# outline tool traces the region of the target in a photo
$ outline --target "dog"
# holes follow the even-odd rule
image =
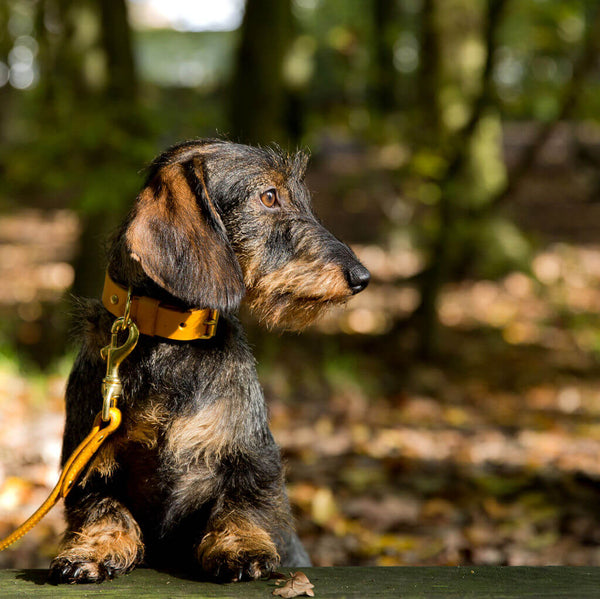
[[[215,139],[189,141],[169,148],[150,165],[145,183],[130,212],[110,241],[104,301],[80,300],[77,312],[82,344],[68,381],[62,464],[90,430],[102,403],[101,384],[107,367],[100,350],[109,343],[117,309],[130,287],[138,315],[155,323],[164,312],[185,332],[186,318],[197,310],[206,310],[204,334],[187,341],[157,329],[141,333],[136,347],[122,365],[122,424],[99,451],[65,501],[66,532],[49,570],[51,583],[98,583],[129,571],[143,561],[155,567],[195,572],[198,576],[217,581],[253,580],[265,576],[280,565],[294,568],[311,564],[295,532],[285,489],[280,452],[269,429],[264,398],[255,369],[255,363],[237,315],[243,297],[264,325],[291,330],[303,329],[332,305],[343,303],[368,285],[370,274],[351,250],[322,226],[312,212],[310,196],[304,182],[308,156],[303,151],[290,156],[276,149],[258,148]]]

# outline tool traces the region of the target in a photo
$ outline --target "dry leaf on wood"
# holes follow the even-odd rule
[[[294,573],[290,573],[290,578],[286,579],[285,584],[281,587],[274,590],[272,595],[283,597],[284,599],[296,597],[304,595],[311,597],[315,596],[313,590],[314,586],[303,572],[299,571]],[[276,584],[280,584],[278,580]]]

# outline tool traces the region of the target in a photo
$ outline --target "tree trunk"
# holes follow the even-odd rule
[[[127,8],[125,0],[99,0],[102,35],[102,45],[105,56],[108,76],[106,94],[111,101],[117,100],[127,102],[135,102],[137,87],[137,79],[132,46],[132,39],[127,13]]]
[[[12,105],[12,98],[14,94],[12,88],[9,84],[5,84],[0,89],[0,143],[5,142],[6,136],[6,130],[10,117],[10,109]],[[0,3],[0,60],[6,63],[8,62],[8,55],[12,46],[12,41],[10,37],[7,33],[8,25],[10,14],[8,3]]]
[[[505,182],[487,197],[487,201],[474,207],[457,206],[455,194],[456,183],[468,160],[471,142],[486,109],[493,98],[492,71],[498,24],[507,0],[489,0],[485,34],[487,41],[487,56],[483,71],[480,93],[474,101],[470,119],[455,135],[454,143],[455,153],[451,158],[445,175],[440,184],[442,195],[440,202],[440,229],[421,288],[422,298],[419,310],[420,326],[421,354],[427,358],[434,353],[439,323],[437,304],[442,285],[447,281],[452,267],[453,231],[458,221],[468,218],[472,220],[487,218],[503,203],[524,177],[534,163],[537,156],[558,123],[570,118],[579,100],[586,77],[596,64],[600,45],[600,5],[590,12],[587,32],[579,56],[574,65],[571,81],[565,86],[561,104],[554,119],[541,127],[531,147],[525,151],[518,165],[509,172]]]
[[[396,107],[395,90],[396,75],[393,62],[393,41],[390,37],[389,26],[394,21],[395,13],[395,4],[393,0],[374,0],[373,8],[374,42],[374,53],[372,83],[373,102],[382,114],[387,114]]]
[[[277,142],[285,145],[286,93],[283,77],[283,67],[286,50],[289,46],[292,28],[292,18],[290,0],[247,0],[231,89],[231,103],[230,107],[232,134],[235,139],[251,143],[266,144]]]
[[[436,0],[424,0],[421,16],[421,41],[420,64],[417,83],[418,93],[418,102],[421,115],[420,121],[423,127],[424,139],[427,143],[438,138],[440,133],[440,119],[438,102],[440,59],[439,34],[436,25]]]
[[[461,177],[465,175],[465,169],[473,155],[474,140],[485,111],[489,105],[493,95],[492,88],[493,84],[492,77],[494,54],[498,43],[498,30],[506,0],[489,0],[483,26],[483,39],[486,49],[486,60],[481,70],[479,92],[472,103],[470,117],[465,124],[452,135],[448,166],[439,184],[441,194],[438,207],[438,231],[430,254],[429,263],[423,278],[421,289],[421,303],[417,312],[420,336],[420,345],[419,352],[423,358],[430,358],[436,353],[439,334],[439,321],[438,308],[439,296],[443,286],[449,279],[456,257],[461,254],[460,239],[456,239],[457,224],[462,215],[461,207],[459,203]],[[433,11],[436,0],[427,0],[424,9]],[[424,22],[430,22],[429,28],[433,26],[435,15],[424,15]],[[460,41],[462,37],[457,31],[450,31],[450,37]],[[431,94],[436,86],[431,83],[426,86],[427,78],[422,85],[424,90],[431,86]],[[482,181],[478,181],[479,192],[484,193]],[[432,111],[437,112],[432,106]]]
[[[105,110],[107,127],[129,130],[137,111],[137,76],[133,52],[132,39],[125,0],[98,0],[97,5],[99,13],[101,29],[101,41],[107,67],[107,80],[104,95],[111,110]],[[81,234],[78,254],[74,261],[75,277],[72,291],[75,296],[96,297],[101,293],[105,263],[104,244],[122,216],[100,206],[82,215]],[[119,156],[108,154],[105,160],[120,160]],[[118,189],[114,193],[120,193]]]

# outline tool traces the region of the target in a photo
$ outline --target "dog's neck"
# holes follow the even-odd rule
[[[128,299],[128,289],[114,281],[107,271],[105,278],[102,300],[104,307],[115,316],[120,317],[125,314],[127,302],[130,302],[130,315],[142,334],[180,341],[189,341],[201,339],[209,339],[215,336],[220,311],[208,308],[196,309],[187,309],[167,304],[154,297],[132,293]]]

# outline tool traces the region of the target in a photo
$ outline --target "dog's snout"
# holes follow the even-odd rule
[[[370,273],[363,265],[357,262],[345,271],[346,279],[353,294],[357,294],[366,288],[370,280]]]

